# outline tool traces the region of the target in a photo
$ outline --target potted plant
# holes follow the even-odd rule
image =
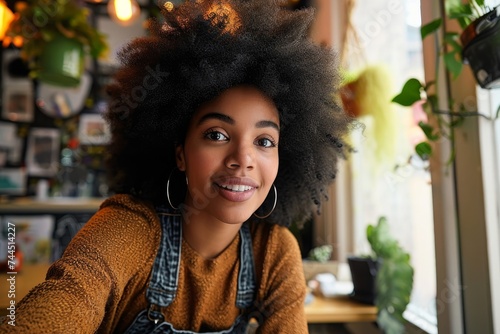
[[[84,64],[84,55],[88,54],[95,58],[102,57],[107,54],[108,46],[105,36],[88,23],[89,10],[74,0],[30,0],[26,2],[16,2],[15,7],[15,18],[11,23],[6,34],[14,39],[22,38],[21,57],[28,62],[31,77],[53,85],[66,86],[75,86],[79,84]]]
[[[448,18],[455,20],[461,28],[463,32],[445,32],[440,52],[438,56],[442,56],[445,67],[451,73],[453,78],[459,77],[464,63],[469,64],[479,85],[484,88],[492,88],[500,84],[500,46],[498,42],[500,34],[500,10],[499,6],[493,9],[486,5],[483,0],[470,0],[466,3],[456,0],[448,0],[446,4],[446,14]],[[431,143],[446,137],[453,142],[453,128],[461,124],[466,116],[478,116],[480,113],[468,111],[462,103],[453,108],[453,101],[449,101],[449,110],[441,111],[438,107],[438,96],[432,93],[434,81],[423,83],[415,78],[410,78],[404,85],[400,93],[391,100],[403,106],[411,106],[418,102],[423,101],[423,108],[428,118],[428,121],[420,121],[419,125],[427,139],[416,145],[415,152],[424,160],[428,160],[432,153]],[[422,39],[437,32],[443,23],[441,17],[421,27],[421,35]],[[448,122],[444,116],[455,116]],[[454,159],[453,150],[448,162]],[[434,122],[430,121],[431,118],[437,120]],[[434,127],[431,123],[438,124]]]
[[[389,226],[385,217],[381,217],[376,225],[369,225],[366,232],[367,238],[371,246],[372,252],[370,256],[348,258],[354,289],[351,297],[362,302],[375,304],[378,310],[377,321],[380,328],[387,334],[398,334],[404,332],[404,322],[403,313],[408,305],[413,287],[413,280],[414,270],[410,263],[410,256],[390,234]]]

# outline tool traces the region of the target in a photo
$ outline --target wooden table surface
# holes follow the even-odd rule
[[[313,301],[305,306],[305,312],[308,323],[334,323],[357,322],[372,322],[376,320],[377,314],[377,310],[375,306],[363,304],[352,300],[347,296],[324,297],[320,295],[315,295]]]
[[[375,306],[362,304],[351,300],[346,296],[338,296],[327,298],[321,296],[315,295],[313,301],[305,306],[305,312],[308,323],[332,323],[355,322],[372,322],[376,320],[377,311]],[[45,279],[45,275],[49,266],[48,264],[40,264],[34,265],[30,264],[24,266],[20,272],[14,275],[16,284],[15,289],[15,298],[17,304],[33,287]],[[11,276],[1,272],[0,277],[1,284],[0,285],[0,315],[5,315],[6,309],[11,301],[8,297],[9,289],[9,284],[2,284]]]

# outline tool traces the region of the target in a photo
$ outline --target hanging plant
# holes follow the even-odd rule
[[[498,12],[499,7],[492,9],[486,5],[483,0],[471,0],[467,3],[462,3],[457,0],[450,0],[446,3],[446,14],[448,18],[456,20],[463,31],[459,32],[446,32],[437,57],[442,57],[445,66],[453,78],[457,78],[462,71],[464,63],[470,64],[479,85],[484,88],[491,88],[499,84],[500,72],[500,46],[498,42],[500,34],[500,20]],[[424,160],[428,160],[432,154],[432,147],[431,143],[446,138],[453,142],[453,129],[463,123],[465,117],[472,116],[482,116],[477,112],[468,111],[464,104],[455,104],[455,101],[448,101],[448,110],[440,110],[438,106],[438,96],[432,92],[435,81],[423,83],[415,78],[410,78],[404,85],[400,93],[391,100],[396,103],[407,107],[423,101],[422,106],[429,119],[435,122],[420,121],[419,126],[425,135],[426,139],[415,146],[415,152]],[[421,36],[422,40],[428,36],[437,32],[443,23],[441,17],[421,27]],[[447,163],[454,161],[453,144],[452,151]],[[452,116],[450,121],[446,116]],[[489,41],[485,42],[486,37]]]
[[[30,70],[30,76],[54,85],[77,86],[83,69],[83,55],[89,55],[94,58],[101,58],[107,55],[108,47],[105,35],[96,29],[88,23],[89,10],[74,0],[31,0],[26,2],[17,2],[15,6],[15,16],[6,33],[9,38],[4,43],[21,40],[17,45],[21,47],[21,57],[28,62]],[[63,71],[60,76],[50,64],[47,69],[44,60],[54,60],[54,56],[45,52],[53,48],[58,48],[56,55],[63,58],[52,63],[61,65],[65,64]],[[61,47],[70,47],[69,51],[62,52]],[[73,60],[77,61],[77,65],[68,65]]]

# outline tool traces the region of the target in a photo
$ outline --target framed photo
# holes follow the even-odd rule
[[[19,82],[14,84],[6,84],[4,85],[2,102],[3,100],[2,117],[11,121],[20,122],[32,122],[34,117],[34,110],[33,89],[29,82]]]
[[[27,145],[26,162],[29,175],[36,176],[51,177],[55,176],[58,170],[59,164],[60,133],[58,129],[40,128],[33,128],[30,132]]]
[[[0,121],[0,147],[10,149],[14,146],[14,142],[17,137],[17,125],[13,123],[3,122]]]
[[[17,133],[18,129],[16,123],[4,122],[0,122],[0,167],[8,163],[14,165],[18,165],[21,163],[22,147],[23,141],[21,137],[19,137]]]
[[[80,116],[79,129],[79,139],[81,144],[90,145],[101,145],[106,144],[109,142],[111,135],[108,125],[103,118],[101,114],[83,114]]]
[[[0,194],[9,195],[24,195],[26,192],[26,172],[24,168],[0,168]]]

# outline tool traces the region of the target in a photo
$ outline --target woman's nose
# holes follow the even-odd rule
[[[252,169],[254,166],[254,154],[252,145],[241,143],[237,143],[230,151],[225,161],[226,167],[233,169],[241,168],[246,169]]]

